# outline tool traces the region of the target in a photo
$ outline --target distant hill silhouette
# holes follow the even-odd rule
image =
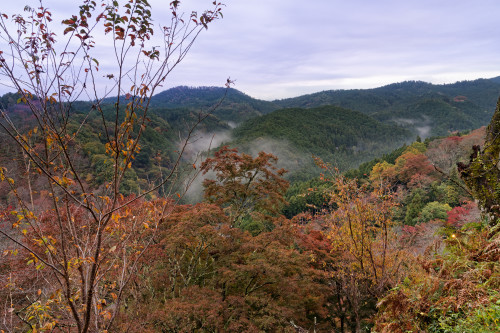
[[[218,87],[192,87],[181,86],[172,88],[157,94],[151,100],[152,105],[156,107],[169,108],[182,108],[197,111],[206,110],[218,103],[220,99],[224,96],[226,88]],[[234,122],[238,122],[268,113],[281,107],[271,102],[255,99],[235,89],[230,88],[224,101],[214,114],[222,120]]]

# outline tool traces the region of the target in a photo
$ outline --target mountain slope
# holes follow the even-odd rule
[[[301,96],[273,101],[274,104],[284,107],[311,107],[323,105],[337,105],[357,110],[366,113],[374,113],[411,98],[415,98],[424,97],[429,94],[437,94],[447,96],[451,98],[458,96],[465,96],[467,100],[483,108],[494,108],[500,92],[500,77],[488,79],[479,79],[471,81],[461,81],[451,84],[436,85],[420,81],[408,81],[386,85],[378,88],[368,89],[336,90],[329,90]]]
[[[482,126],[489,122],[500,92],[500,77],[488,79],[480,79],[472,81],[462,81],[451,84],[436,85],[420,81],[409,81],[396,83],[373,89],[332,90],[269,102],[253,98],[235,89],[228,89],[226,98],[214,112],[214,116],[233,127],[246,120],[266,114],[281,108],[309,108],[327,105],[336,105],[347,109],[359,111],[383,122],[395,123],[412,131],[413,136],[419,135],[424,137],[446,135],[451,131],[459,131],[468,130]],[[226,88],[218,87],[200,87],[196,88],[182,86],[167,90],[152,97],[151,103],[154,109],[170,118],[182,118],[184,114],[208,110],[219,102],[226,92]]]
[[[494,78],[458,82],[453,84],[437,85],[419,81],[410,81],[392,84],[375,89],[353,90],[337,90],[325,91],[293,98],[273,101],[274,104],[284,107],[314,107],[324,105],[335,105],[359,111],[368,114],[381,121],[388,122],[396,122],[421,135],[444,135],[451,131],[471,129],[485,125],[490,119],[500,92],[500,78]]]
[[[349,168],[373,157],[389,151],[404,142],[410,136],[410,132],[398,126],[382,123],[360,112],[333,106],[323,106],[309,109],[298,108],[281,109],[260,117],[251,119],[243,123],[234,130],[235,144],[247,150],[254,146],[274,148],[277,155],[288,162],[287,167],[292,169],[293,173],[306,171],[312,164],[311,155],[315,155],[343,169]]]
[[[153,96],[151,103],[155,108],[186,109],[196,111],[206,111],[218,103],[225,94],[226,88],[216,87],[193,87],[179,86],[165,91]],[[280,107],[271,102],[255,99],[235,89],[230,88],[222,104],[215,110],[214,115],[223,120],[238,123],[247,119],[274,111]]]

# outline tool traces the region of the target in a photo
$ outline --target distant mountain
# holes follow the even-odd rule
[[[251,150],[260,147],[270,147],[278,156],[287,160],[287,167],[293,170],[293,174],[311,174],[312,154],[344,170],[356,166],[361,162],[390,151],[410,139],[411,133],[401,127],[391,124],[385,124],[363,113],[334,106],[322,106],[314,108],[290,108],[278,110],[266,115],[248,120],[233,131],[235,140],[234,144],[239,146],[246,150]]]
[[[417,135],[424,137],[448,134],[453,131],[474,129],[488,123],[493,113],[497,99],[500,94],[500,77],[438,85],[417,81],[396,83],[373,89],[333,90],[269,102],[253,98],[235,89],[228,89],[226,97],[212,115],[201,124],[196,133],[209,137],[215,133],[223,133],[224,143],[232,139],[231,143],[251,152],[264,150],[277,154],[288,169],[294,170],[294,177],[306,176],[311,170],[311,155],[317,155],[343,169],[353,168],[362,162],[387,152],[405,142],[414,140]],[[175,158],[174,153],[179,136],[186,134],[191,125],[198,121],[197,112],[208,111],[224,97],[227,88],[217,87],[202,87],[196,88],[181,86],[164,91],[152,97],[150,113],[150,128],[143,138],[144,142],[136,171],[139,176],[147,175],[154,166],[151,157],[161,154],[163,163],[168,167],[168,160]],[[84,130],[80,133],[87,135],[82,140],[83,151],[90,157],[102,151],[98,134],[104,130],[91,126],[97,113],[91,112]],[[29,123],[27,116],[28,106],[17,103],[18,94],[7,94],[0,98],[0,105],[9,110],[13,119]],[[73,111],[85,114],[90,108],[91,102],[74,102]],[[106,118],[113,107],[112,98],[108,98],[103,105],[104,114]]]
[[[333,105],[361,112],[383,122],[396,124],[406,128],[416,135],[423,137],[445,135],[451,131],[475,129],[488,123],[495,108],[496,102],[500,94],[500,77],[488,79],[481,79],[470,81],[462,81],[451,84],[436,85],[420,81],[406,81],[372,89],[334,90],[324,91],[270,102],[253,98],[235,89],[229,89],[223,102],[215,111],[213,115],[223,123],[233,127],[246,120],[263,115],[282,108],[309,108],[327,105]],[[179,86],[154,95],[150,102],[156,113],[161,114],[166,120],[179,119],[185,114],[208,110],[219,102],[227,88],[217,87],[193,87]]]
[[[194,111],[206,111],[218,103],[224,95],[226,88],[218,87],[192,87],[181,86],[172,88],[153,96],[151,103],[155,108],[182,109],[186,109]],[[238,123],[247,119],[269,113],[281,107],[270,102],[256,99],[230,87],[222,104],[215,110],[214,115],[222,120],[235,123]]]
[[[373,89],[339,90],[324,91],[292,98],[272,101],[274,104],[284,107],[314,107],[324,105],[335,105],[369,114],[376,119],[386,122],[394,122],[403,125],[421,135],[443,135],[450,131],[471,129],[479,127],[488,123],[493,113],[498,98],[500,94],[500,77],[489,79],[480,79],[472,81],[463,81],[452,84],[435,85],[419,81],[408,81],[400,83],[396,83]]]
[[[488,79],[490,80],[500,84],[500,76],[492,78]]]

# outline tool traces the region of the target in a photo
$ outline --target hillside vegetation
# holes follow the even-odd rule
[[[196,124],[211,103],[216,103],[217,89],[179,89],[170,109],[156,103],[141,126],[128,111],[104,103],[98,113],[88,102],[74,102],[62,129],[64,146],[45,134],[29,111],[41,102],[35,98],[25,102],[13,93],[2,97],[6,116],[23,134],[13,138],[1,131],[0,162],[0,243],[3,256],[0,265],[0,292],[0,312],[6,319],[0,322],[0,330],[66,332],[74,327],[70,304],[82,304],[84,267],[93,263],[92,255],[78,256],[84,243],[94,240],[92,217],[108,217],[100,249],[105,270],[96,281],[96,327],[110,326],[109,332],[357,332],[494,332],[500,321],[500,265],[498,168],[500,103],[489,126],[474,129],[476,105],[472,100],[457,101],[433,92],[420,99],[405,84],[386,87],[387,91],[399,91],[400,122],[394,122],[385,101],[374,102],[376,112],[357,111],[334,105],[290,107],[273,110],[267,103],[252,103],[247,95],[228,95],[230,113],[206,115],[198,130],[205,133],[230,132],[229,120],[241,122],[232,132],[232,145],[215,149],[204,162],[178,161],[179,137],[190,133],[189,124]],[[120,153],[129,159],[117,158],[108,137],[115,117],[127,119],[116,128],[126,128],[127,137]],[[416,115],[429,122],[436,133],[448,133],[440,137],[413,140],[417,125],[400,120]],[[187,174],[198,173],[202,197],[198,203],[186,203],[182,190],[192,184],[180,181]],[[160,183],[178,162],[179,168],[168,182],[143,195],[145,189]],[[65,276],[78,287],[61,292],[59,276]],[[46,151],[46,180],[35,157]],[[19,150],[12,144],[16,138],[29,142],[31,149]],[[85,210],[80,207],[95,197],[103,200]],[[124,281],[124,264],[137,270]],[[247,119],[239,113],[248,107],[257,114]],[[71,172],[59,161],[61,155],[73,164]],[[74,253],[73,258],[64,265],[60,253]],[[289,178],[282,165],[296,168]],[[428,84],[414,83],[416,89],[430,89]],[[106,193],[112,190],[117,194],[112,201]],[[129,155],[133,142],[141,142]],[[72,237],[83,239],[76,247]],[[353,98],[350,102],[363,104],[361,99]],[[18,246],[21,240],[32,247]],[[467,132],[455,132],[462,125]],[[121,179],[114,170],[120,167]]]
[[[378,156],[383,153],[402,144],[410,136],[410,132],[396,125],[385,124],[359,112],[332,106],[325,106],[309,109],[297,108],[281,109],[261,117],[251,119],[243,123],[233,131],[235,145],[248,149],[260,142],[265,145],[267,140],[275,140],[283,143],[282,148],[275,153],[283,154],[282,150],[288,150],[288,162],[293,165],[295,160],[299,170],[292,169],[293,175],[313,166],[313,156],[318,156],[343,170],[357,166],[360,162]],[[309,171],[309,175],[315,173]]]
[[[226,88],[214,87],[188,87],[183,86],[173,88],[157,94],[152,98],[151,102],[154,107],[173,109],[187,109],[194,111],[206,110],[216,104],[226,92]],[[270,102],[264,101],[253,98],[231,87],[228,91],[223,104],[215,110],[214,115],[225,121],[237,123],[247,119],[269,113],[280,107]]]
[[[359,90],[345,90],[325,91],[293,98],[273,101],[274,103],[283,107],[314,107],[324,105],[335,105],[368,114],[381,121],[388,122],[388,121],[403,124],[422,136],[445,135],[450,131],[471,129],[486,125],[491,117],[500,91],[500,84],[496,78],[459,82],[452,84],[436,85],[419,81],[410,81],[392,84],[378,88]]]

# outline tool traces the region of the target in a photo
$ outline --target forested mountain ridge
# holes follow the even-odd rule
[[[438,135],[446,135],[450,132],[467,130],[477,128],[488,123],[500,91],[500,78],[491,78],[445,84],[433,84],[420,81],[407,81],[370,89],[336,90],[324,91],[281,100],[265,101],[253,98],[235,89],[229,89],[226,98],[213,115],[233,126],[251,118],[261,116],[282,108],[309,108],[327,105],[333,105],[367,114],[380,121],[394,123],[404,127],[411,131],[414,138],[417,134],[423,137]],[[205,110],[217,103],[224,94],[224,88],[216,87],[201,87],[197,88],[181,86],[169,89],[154,96],[150,102],[157,109],[177,109],[179,114],[186,110],[195,111]]]
[[[367,114],[380,121],[394,123],[404,127],[413,132],[413,138],[417,135],[423,136],[445,135],[449,132],[473,129],[487,124],[490,118],[500,91],[500,78],[482,79],[437,85],[419,81],[407,81],[388,85],[373,89],[329,90],[280,100],[266,101],[253,98],[236,89],[228,89],[220,87],[193,87],[179,86],[159,93],[150,98],[153,111],[164,118],[174,122],[181,121],[185,115],[208,110],[215,105],[225,96],[219,107],[214,111],[213,116],[220,120],[220,126],[215,126],[213,130],[225,129],[225,123],[233,127],[248,119],[261,116],[282,108],[309,108],[327,105],[333,105]],[[1,98],[2,105],[16,105],[16,94],[7,94]]]
[[[438,135],[445,135],[451,131],[471,129],[487,124],[495,107],[497,98],[500,93],[500,83],[497,77],[492,79],[480,79],[472,81],[463,81],[450,84],[436,85],[419,81],[408,81],[371,89],[339,90],[324,91],[292,98],[272,101],[274,103],[283,107],[314,107],[324,105],[335,105],[362,112],[384,122],[393,122],[404,126],[421,136]]]
[[[181,133],[186,133],[190,123],[196,122],[198,112],[206,112],[221,102],[211,115],[198,127],[198,131],[208,137],[215,133],[224,133],[225,142],[239,147],[248,152],[255,152],[255,145],[279,155],[281,161],[292,161],[284,166],[293,172],[287,176],[293,180],[298,169],[310,169],[313,154],[335,164],[343,170],[355,167],[360,163],[390,151],[405,142],[410,142],[418,137],[446,135],[451,132],[474,129],[486,124],[490,119],[496,98],[500,92],[500,78],[458,82],[444,85],[435,85],[419,81],[408,81],[371,89],[325,91],[272,102],[255,99],[233,88],[180,86],[158,93],[151,98],[150,118],[153,122],[145,137],[144,146],[139,157],[138,174],[148,174],[147,166],[154,166],[147,156],[161,155],[173,159],[172,148]],[[17,94],[5,94],[0,102],[20,115],[28,111],[25,104],[17,104]],[[72,109],[78,112],[89,108],[89,102],[75,102]],[[112,110],[112,105],[105,99],[102,110]],[[98,114],[91,112],[89,122]],[[85,126],[87,135],[92,127]],[[308,171],[302,178],[310,176]],[[123,102],[129,102],[124,95]],[[327,105],[341,106],[341,109]],[[269,140],[275,140],[270,147]],[[93,146],[86,141],[87,147]]]
[[[274,100],[273,103],[283,107],[310,107],[322,105],[338,105],[357,110],[366,113],[374,113],[382,110],[403,100],[410,98],[421,97],[430,94],[438,94],[454,98],[458,96],[464,96],[464,98],[479,106],[490,110],[494,109],[500,88],[500,77],[488,79],[480,79],[469,81],[459,81],[455,83],[445,84],[433,84],[421,81],[407,81],[395,83],[372,89],[328,90],[286,99]]]
[[[444,135],[443,130],[460,130],[476,128],[485,125],[490,119],[500,92],[500,77],[488,79],[482,79],[437,85],[420,81],[406,81],[371,89],[329,90],[285,99],[270,101],[261,100],[251,97],[236,89],[230,88],[224,100],[214,113],[216,117],[226,122],[238,124],[242,121],[258,116],[266,114],[281,108],[308,108],[326,105],[334,105],[368,114],[381,121],[396,121],[401,118],[407,121],[409,116],[413,116],[415,121],[425,122],[426,117],[433,116],[432,123],[438,127],[434,134]],[[219,87],[193,87],[179,86],[156,94],[151,99],[151,105],[158,111],[177,110],[177,113],[199,111],[206,111],[219,102],[225,94],[225,88]],[[16,104],[16,94],[7,94],[0,98],[1,105]],[[450,112],[455,112],[453,118],[458,118],[456,122],[448,119]],[[443,122],[448,124],[443,126]]]
[[[180,109],[185,109],[197,111],[201,110],[206,111],[215,105],[225,96],[223,103],[215,110],[214,115],[223,120],[236,123],[247,119],[274,111],[280,107],[271,102],[261,100],[253,98],[236,89],[231,88],[227,89],[226,95],[226,88],[216,87],[194,87],[178,86],[159,93],[153,96],[151,100],[151,105],[157,108]]]
[[[436,85],[419,81],[408,81],[371,89],[326,91],[294,98],[269,102],[255,99],[235,89],[229,89],[221,105],[214,113],[214,126],[207,126],[207,132],[214,133],[227,129],[222,123],[227,123],[229,127],[239,126],[230,132],[234,140],[225,142],[237,146],[248,152],[255,152],[255,146],[261,146],[279,155],[281,160],[292,161],[284,166],[293,171],[288,177],[293,180],[298,169],[311,170],[311,155],[319,156],[345,170],[356,166],[362,162],[388,152],[405,142],[410,142],[417,137],[441,136],[457,131],[471,130],[484,125],[489,121],[500,89],[500,82],[498,78],[456,82],[452,84]],[[217,103],[225,93],[224,88],[210,87],[176,87],[155,95],[151,101],[156,113],[169,120],[182,120],[185,113],[206,110]],[[338,105],[343,109],[323,108],[320,112],[318,106]],[[365,138],[368,132],[379,137]],[[307,171],[300,179],[311,175]],[[350,142],[343,142],[347,137]]]
[[[411,132],[395,125],[382,123],[363,113],[334,106],[322,106],[314,108],[291,108],[281,109],[260,117],[253,118],[244,122],[233,131],[234,140],[232,144],[241,147],[246,151],[251,151],[251,147],[257,145],[266,147],[270,141],[277,154],[286,154],[281,156],[290,162],[287,166],[292,173],[291,179],[298,173],[314,174],[314,169],[312,156],[318,156],[343,170],[357,166],[359,163],[387,152],[403,144],[411,136]]]

